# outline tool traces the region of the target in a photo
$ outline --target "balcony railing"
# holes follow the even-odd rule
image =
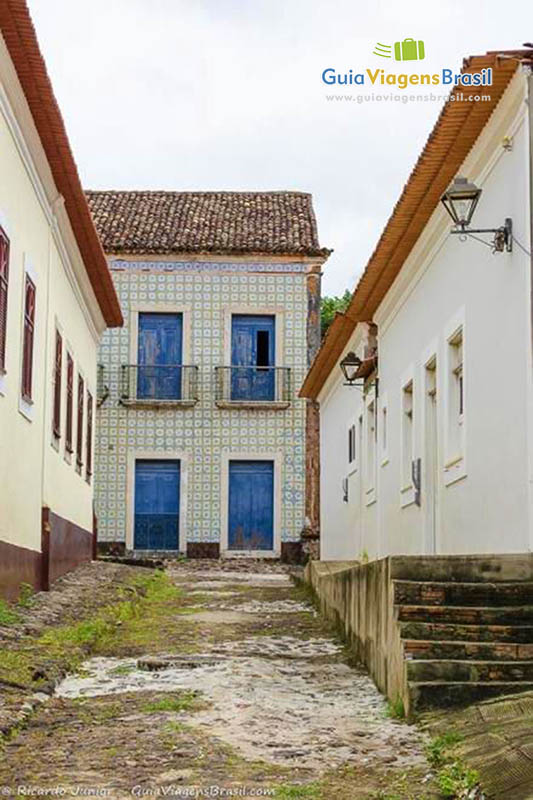
[[[215,367],[216,381],[216,392],[215,399],[218,407],[243,407],[286,408],[290,405],[291,385],[290,367],[227,366]]]
[[[189,365],[122,365],[120,392],[121,403],[125,405],[150,406],[192,406],[198,402],[198,367]]]

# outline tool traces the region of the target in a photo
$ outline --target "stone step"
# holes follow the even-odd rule
[[[462,661],[467,660],[490,661],[526,661],[533,658],[533,643],[498,642],[428,640],[409,639],[403,641],[404,653],[407,659],[422,660],[428,659],[433,660],[457,660]]]
[[[408,680],[416,682],[432,682],[436,681],[449,682],[471,682],[478,683],[501,682],[529,681],[533,684],[533,661],[480,661],[468,660],[464,661],[452,660],[429,660],[410,660],[406,661]]]
[[[402,580],[393,580],[395,604],[415,605],[470,606],[480,607],[523,606],[533,605],[533,582],[508,582],[492,583],[420,581]]]
[[[533,606],[504,606],[496,608],[465,606],[404,605],[395,606],[397,613],[398,621],[443,622],[448,622],[456,624],[485,625],[517,625],[527,623],[533,623]]]
[[[512,554],[437,556],[390,556],[390,575],[392,579],[403,579],[419,581],[464,582],[514,582],[518,581],[533,582],[533,553]]]
[[[409,682],[409,686],[412,708],[421,711],[433,708],[445,708],[453,706],[460,706],[503,695],[509,695],[533,690],[533,682],[522,681],[510,682],[457,682],[424,681],[420,682]]]
[[[462,624],[419,621],[404,621],[399,623],[401,639],[410,640],[417,639],[427,641],[469,642],[522,643],[527,644],[533,642],[533,625],[486,625]]]

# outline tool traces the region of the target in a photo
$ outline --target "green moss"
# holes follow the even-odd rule
[[[27,608],[33,606],[35,590],[31,584],[24,582],[20,584],[19,593],[18,604],[20,607]]]
[[[147,703],[141,706],[141,710],[148,713],[161,712],[180,712],[198,710],[202,705],[199,699],[199,693],[193,690],[179,693]]]
[[[4,600],[0,598],[0,625],[7,626],[15,624],[19,621],[20,617],[13,608]]]
[[[279,800],[319,800],[322,796],[319,784],[313,783],[312,784],[300,785],[293,785],[283,784],[275,787],[275,797]]]

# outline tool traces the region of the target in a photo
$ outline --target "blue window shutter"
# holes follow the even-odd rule
[[[275,367],[275,317],[271,315],[232,315],[232,337],[231,360],[232,368],[231,394],[232,400],[270,401],[274,399],[275,381],[275,371],[267,367]]]
[[[139,313],[138,326],[138,397],[148,399],[173,400],[181,398],[182,360],[183,321],[181,314],[161,313],[143,313]]]

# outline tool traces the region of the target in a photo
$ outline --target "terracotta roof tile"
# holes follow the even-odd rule
[[[296,192],[215,192],[133,191],[87,191],[87,197],[95,223],[106,253],[129,254],[207,253],[214,254],[273,254],[315,256],[327,256],[330,251],[320,248],[311,194]]]
[[[0,0],[0,31],[7,47],[31,113],[51,170],[57,190],[64,197],[66,210],[89,278],[106,323],[110,326],[122,325],[122,314],[105,257],[89,212],[67,136],[61,113],[58,107],[25,0]]]

